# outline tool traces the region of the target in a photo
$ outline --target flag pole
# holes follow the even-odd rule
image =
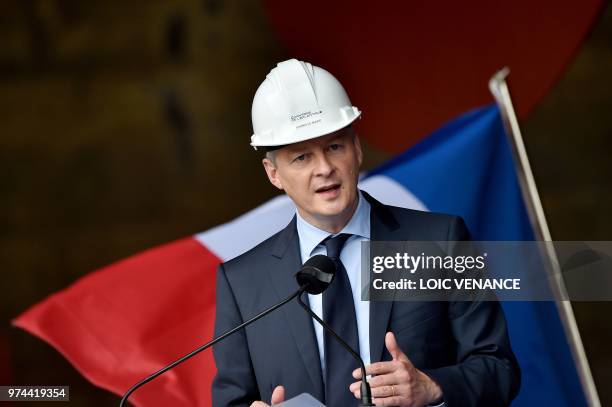
[[[489,89],[498,104],[511,148],[513,153],[515,165],[522,193],[537,240],[548,242],[552,240],[526,151],[522,136],[506,80],[510,72],[509,67],[505,67],[492,76],[489,82]],[[600,407],[601,405],[577,325],[571,304],[568,298],[557,256],[552,244],[546,244],[546,255],[552,272],[548,274],[552,277],[550,282],[556,299],[556,304],[567,336],[578,373],[589,407]]]

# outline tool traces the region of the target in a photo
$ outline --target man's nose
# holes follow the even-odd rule
[[[324,176],[328,176],[332,173],[334,169],[333,165],[327,156],[323,153],[317,155],[316,167],[315,169],[316,175]]]

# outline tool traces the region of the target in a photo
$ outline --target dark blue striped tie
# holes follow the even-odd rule
[[[323,295],[323,310],[324,320],[359,354],[359,347],[357,323],[351,287],[347,272],[340,259],[340,253],[350,234],[341,234],[334,237],[328,237],[323,243],[327,250],[327,255],[336,263],[337,269],[334,279]],[[326,405],[330,407],[356,406],[358,401],[349,390],[349,385],[355,381],[352,377],[352,371],[357,367],[354,358],[326,331],[324,336],[326,373]]]

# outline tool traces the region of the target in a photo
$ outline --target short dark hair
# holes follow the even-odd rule
[[[274,152],[282,148],[287,146],[289,144],[284,144],[286,145],[270,146],[264,146],[265,156],[267,158],[275,164],[276,164],[275,160],[275,156]],[[353,124],[349,124],[349,125],[343,128],[338,130],[338,131],[344,129],[351,129],[350,134],[353,140],[354,141],[357,134],[352,125]],[[321,137],[326,136],[324,135],[322,136],[318,136]]]
[[[269,159],[276,167],[276,159],[275,152],[279,149],[272,149],[270,150],[266,150],[265,155],[266,158]]]

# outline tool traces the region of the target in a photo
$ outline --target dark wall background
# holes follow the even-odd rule
[[[523,131],[532,166],[552,235],[554,240],[612,240],[612,219],[610,212],[612,205],[612,76],[612,6],[609,2],[571,64],[555,86],[523,124]],[[610,346],[612,342],[612,302],[573,302],[573,308],[603,407],[612,404],[612,350]]]
[[[70,384],[72,405],[94,406],[114,404],[118,399],[86,382],[57,352],[44,343],[10,326],[10,320],[28,307],[90,271],[143,249],[203,230],[228,220],[276,194],[258,169],[260,156],[250,148],[250,103],[256,87],[275,63],[287,57],[268,25],[262,6],[258,1],[167,1],[132,2],[7,0],[0,11],[0,257],[2,283],[0,305],[0,384]],[[556,240],[612,240],[610,212],[612,202],[612,7],[608,5],[566,72],[523,125],[524,135],[553,236]],[[612,404],[612,363],[610,318],[612,307],[610,303],[577,303],[573,304],[603,405]],[[366,144],[365,170],[383,161],[389,156]]]

